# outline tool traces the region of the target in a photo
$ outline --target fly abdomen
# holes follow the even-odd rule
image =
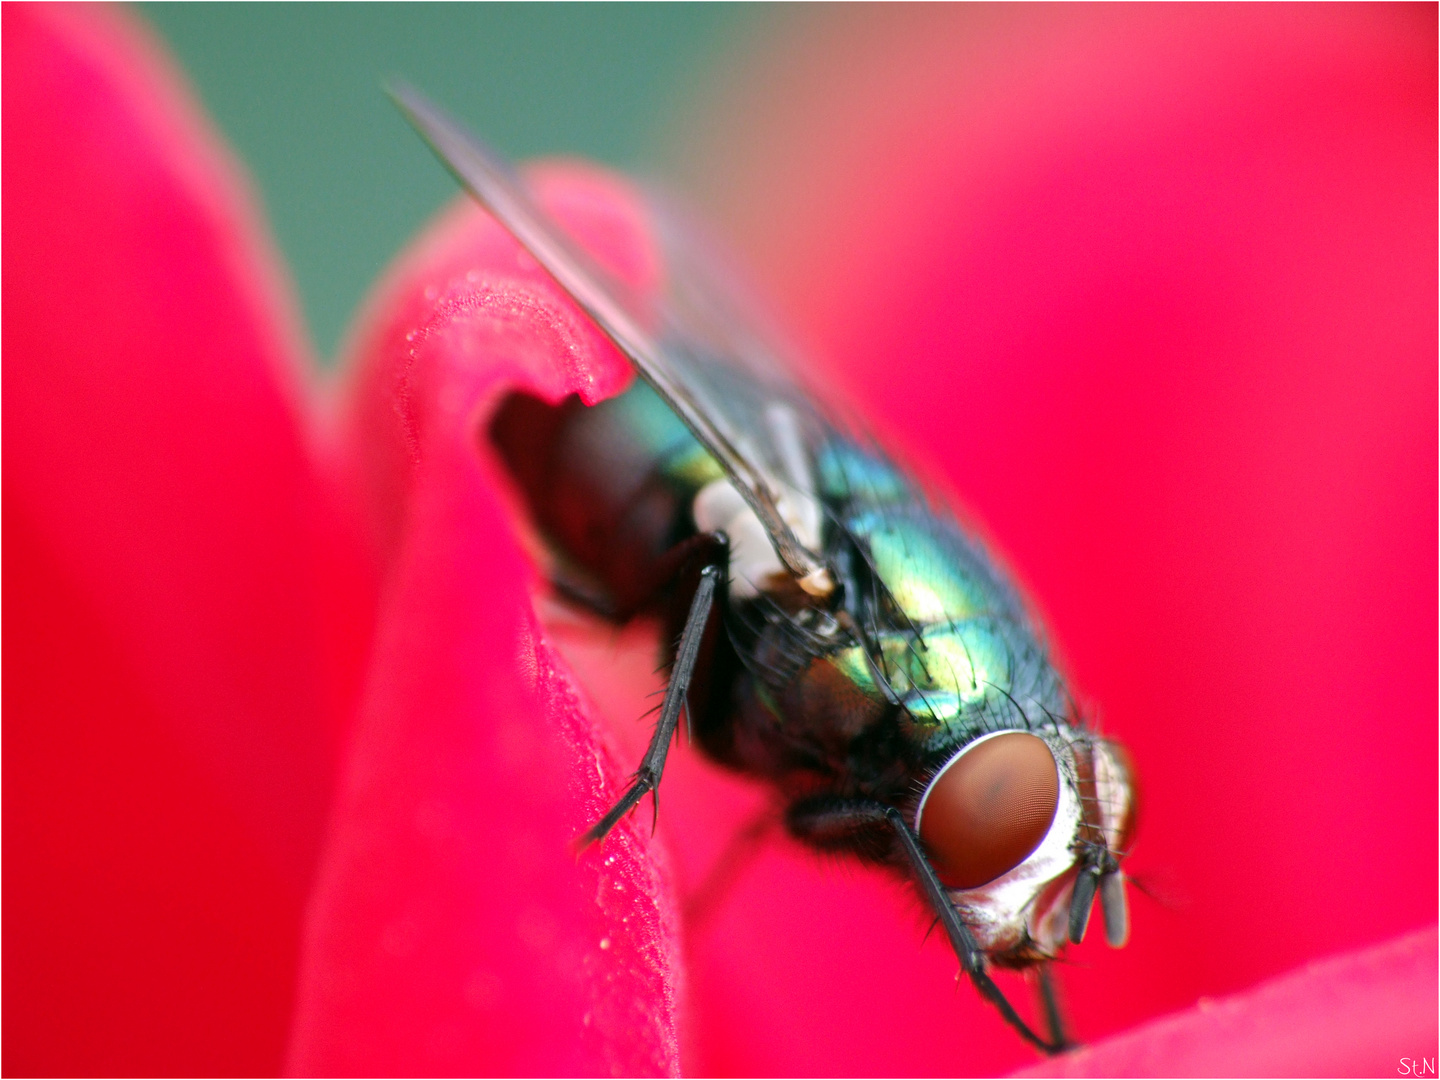
[[[720,470],[643,383],[623,395],[589,407],[573,396],[554,406],[522,393],[511,394],[499,407],[489,429],[490,438],[529,505],[533,521],[568,569],[580,570],[603,595],[602,613],[624,617],[647,605],[657,592],[654,570],[662,556],[694,531],[690,513],[694,494]]]

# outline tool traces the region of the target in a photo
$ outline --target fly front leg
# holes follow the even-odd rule
[[[961,965],[979,993],[999,1011],[1007,1023],[1025,1039],[1049,1055],[1069,1048],[1055,1023],[1050,1040],[1037,1034],[1019,1015],[990,976],[987,961],[968,926],[964,923],[915,835],[897,808],[873,800],[819,797],[794,805],[786,818],[793,834],[822,848],[834,849],[845,848],[874,855],[882,833],[888,831],[896,841],[925,899],[938,918]]]
[[[1065,1030],[1064,1014],[1049,963],[1044,963],[1039,966],[1037,973],[1038,994],[1042,1011],[1045,1017],[1052,1045],[1064,1047],[1071,1045]]]
[[[728,541],[721,532],[694,537],[678,546],[672,574],[683,578],[698,556],[706,555],[695,583],[660,713],[647,750],[626,791],[616,803],[579,841],[581,848],[602,839],[648,793],[656,793],[682,709],[688,710],[687,694],[702,653],[702,646],[717,598],[717,590],[724,587],[728,563]]]
[[[991,1002],[1010,1026],[1029,1042],[1048,1054],[1059,1053],[1069,1048],[1062,1038],[1046,1039],[1034,1032],[1018,1014],[988,973],[986,959],[949,897],[934,868],[924,854],[918,839],[898,810],[892,807],[883,807],[886,819],[898,837],[926,898],[938,916],[962,966],[981,995]]]

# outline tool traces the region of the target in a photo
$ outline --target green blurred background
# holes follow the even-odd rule
[[[384,79],[402,75],[513,157],[558,153],[584,155],[625,169],[651,171],[664,138],[731,52],[764,31],[775,15],[750,4],[146,4],[139,8],[168,42],[218,125],[250,169],[298,288],[311,334],[321,357],[329,358],[369,284],[429,216],[456,192],[452,182],[380,91]]]

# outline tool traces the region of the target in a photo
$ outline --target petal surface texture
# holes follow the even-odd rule
[[[344,427],[382,568],[384,596],[360,714],[341,773],[332,825],[309,921],[290,1069],[299,1074],[670,1075],[679,1071],[679,1017],[683,997],[677,916],[666,887],[666,862],[643,807],[598,847],[577,856],[572,844],[621,790],[601,732],[535,620],[531,599],[537,573],[521,554],[496,467],[482,446],[483,417],[503,390],[520,386],[554,400],[576,391],[592,402],[623,387],[629,367],[499,226],[462,199],[403,260],[372,302],[358,337]],[[650,259],[632,196],[614,183],[584,171],[558,171],[541,177],[545,199],[595,253],[643,289]]]
[[[301,914],[315,866],[331,783],[333,750],[358,673],[360,647],[329,635],[338,624],[363,637],[367,577],[335,521],[307,429],[306,349],[295,331],[286,286],[240,175],[164,57],[123,10],[9,5],[4,10],[4,771],[5,1071],[17,1074],[261,1074],[279,1070],[291,1015]]]
[[[1435,1062],[1437,998],[1437,936],[1433,927],[1360,952],[1318,961],[1248,991],[1220,1000],[1204,999],[1193,1009],[1149,1023],[1106,1041],[1023,1071],[1022,1076],[1195,1076],[1327,1076],[1428,1075],[1427,1062]]]

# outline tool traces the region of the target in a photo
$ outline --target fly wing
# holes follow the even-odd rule
[[[785,568],[813,591],[828,591],[828,573],[820,556],[801,540],[781,509],[783,488],[796,488],[813,444],[814,409],[803,409],[803,398],[759,341],[727,327],[724,293],[708,293],[704,275],[672,267],[670,299],[654,311],[588,256],[528,195],[523,181],[503,159],[409,86],[395,84],[389,91],[394,101],[460,183],[501,223],[592,319],[712,455],[761,522]]]
[[[844,411],[821,406],[829,396],[796,381],[803,368],[793,364],[794,351],[765,316],[764,306],[742,288],[743,276],[730,270],[719,247],[659,195],[649,198],[650,222],[660,250],[664,274],[661,332],[668,360],[709,413],[733,433],[735,445],[779,486],[781,513],[806,544],[821,548],[822,509],[818,493],[817,464],[824,450],[838,442],[867,443],[857,424],[840,422]]]

